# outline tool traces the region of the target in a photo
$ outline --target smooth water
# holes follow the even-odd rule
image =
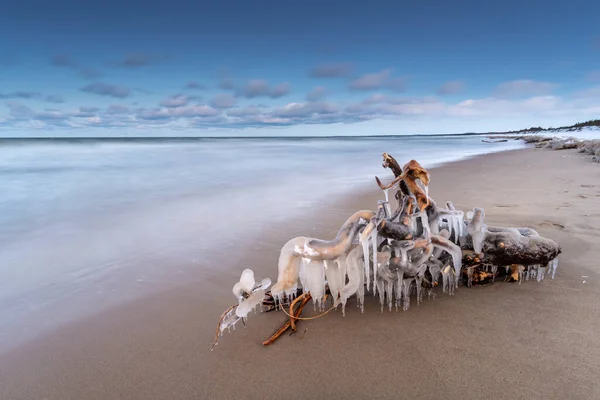
[[[236,246],[228,231],[234,223],[238,235],[255,233],[265,224],[289,218],[325,204],[326,200],[358,187],[377,189],[373,178],[392,176],[381,168],[381,152],[393,154],[402,164],[414,158],[427,168],[476,155],[525,147],[521,142],[483,143],[478,136],[323,138],[191,139],[187,140],[151,139],[140,140],[22,141],[0,140],[0,350],[17,339],[30,337],[89,311],[101,304],[109,305],[142,294],[132,285],[147,282],[158,284],[177,282],[183,270],[178,265],[197,265],[199,270],[220,265],[223,244]]]

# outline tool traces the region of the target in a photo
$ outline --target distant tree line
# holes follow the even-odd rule
[[[510,131],[506,133],[525,133],[546,131],[561,130],[579,130],[585,127],[600,127],[600,119],[594,119],[596,120],[591,120],[584,122],[577,123],[570,126],[564,126],[556,128],[552,128],[532,127],[516,131]]]

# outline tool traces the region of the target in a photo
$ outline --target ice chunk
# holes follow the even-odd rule
[[[254,290],[261,289],[265,290],[270,286],[272,282],[270,278],[265,278],[259,283],[260,284],[253,289]]]
[[[481,253],[483,248],[483,244],[485,239],[485,234],[487,227],[484,222],[485,215],[485,211],[481,208],[474,208],[473,213],[473,217],[467,227],[467,231],[472,238],[473,244],[474,249],[476,253]]]
[[[248,313],[256,308],[257,305],[261,304],[264,298],[265,294],[265,290],[259,289],[254,292],[247,298],[242,301],[236,308],[236,315],[241,318],[246,318]]]
[[[252,290],[255,284],[254,272],[250,269],[245,269],[242,273],[240,280],[240,282],[242,285],[243,290],[247,293],[251,293]]]
[[[220,325],[219,328],[219,333],[222,337],[223,332],[227,329],[229,332],[229,329],[237,323],[241,318],[236,315],[236,311],[237,307],[228,312],[222,320]]]
[[[250,269],[244,269],[241,275],[240,281],[235,284],[232,290],[233,293],[240,303],[243,299],[245,295],[250,295],[255,285],[254,272]]]

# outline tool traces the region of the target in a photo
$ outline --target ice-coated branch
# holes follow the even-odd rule
[[[414,159],[402,167],[391,155],[383,153],[383,167],[391,169],[395,178],[388,184],[384,184],[376,177],[377,184],[384,191],[385,199],[378,202],[376,212],[361,209],[346,220],[333,240],[324,240],[307,237],[296,237],[285,243],[279,254],[277,281],[269,293],[270,279],[265,278],[257,285],[251,269],[245,269],[231,291],[239,302],[221,314],[213,347],[222,333],[233,328],[240,320],[244,323],[250,312],[259,305],[285,312],[289,318],[263,345],[271,344],[289,328],[295,329],[295,321],[318,318],[340,307],[344,316],[348,299],[355,295],[358,307],[364,312],[365,292],[378,296],[382,312],[386,303],[390,312],[394,306],[407,310],[414,294],[418,305],[422,300],[424,288],[430,298],[434,296],[441,277],[443,294],[453,294],[463,278],[467,288],[476,283],[494,282],[495,278],[504,271],[508,281],[536,280],[540,283],[547,274],[554,279],[561,247],[553,240],[541,237],[535,229],[489,226],[485,223],[485,209],[477,207],[465,214],[449,201],[441,208],[429,195],[430,174]],[[322,313],[313,317],[300,317],[303,308],[312,299]],[[396,211],[391,211],[388,191],[398,183]],[[331,297],[332,307],[325,311],[325,303]]]

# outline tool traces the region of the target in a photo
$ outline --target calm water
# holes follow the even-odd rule
[[[427,167],[480,154],[524,147],[520,141],[489,144],[474,136],[442,137],[215,139],[186,140],[96,141],[0,142],[0,350],[78,316],[101,304],[108,306],[143,293],[139,283],[152,283],[156,286],[181,281],[182,270],[178,265],[198,265],[198,269],[218,266],[221,255],[214,251],[215,243],[231,242],[226,229],[233,224],[249,233],[261,229],[267,213],[270,220],[287,218],[324,204],[324,200],[361,186],[374,188],[373,175],[387,176],[381,165],[381,152],[388,151],[402,163],[415,159]]]

